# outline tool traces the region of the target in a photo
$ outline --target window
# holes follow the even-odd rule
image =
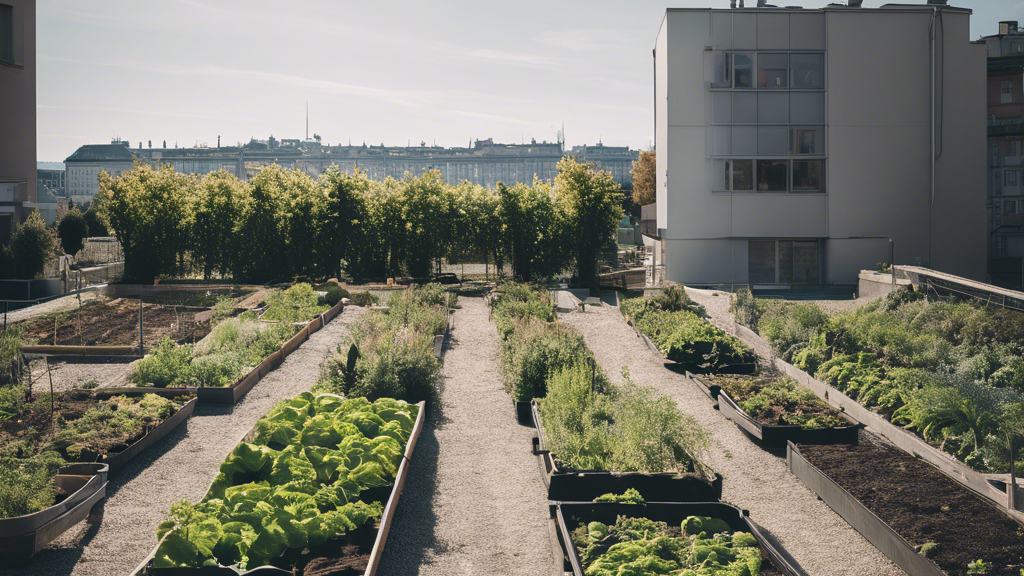
[[[1013,103],[1012,88],[1012,81],[1001,81],[1000,103]]]
[[[757,160],[757,192],[786,192],[788,189],[788,182],[789,162],[784,160]]]
[[[1018,186],[1019,171],[1013,170],[1005,170],[1004,173],[1004,185],[1007,187],[1014,187]]]
[[[714,51],[714,67],[715,75],[712,83],[712,87],[717,88],[727,88],[731,87],[731,76],[730,55],[721,51]]]
[[[1018,204],[1016,200],[1004,201],[1004,214],[1018,214]]]
[[[712,188],[716,191],[751,191],[753,179],[753,160],[747,159],[733,159],[729,160],[715,160],[715,177]]]
[[[748,281],[752,284],[817,284],[819,273],[819,255],[818,242],[814,240],[749,240],[748,245]]]
[[[824,80],[823,67],[824,60],[822,54],[794,54],[790,56],[792,73],[792,88],[817,89],[824,88]]]
[[[992,170],[992,188],[994,196],[999,196],[1001,191],[1001,180],[1000,175],[998,170]]]
[[[824,148],[823,127],[791,127],[790,148],[790,154],[824,154]]]
[[[732,54],[734,70],[734,79],[736,88],[753,88],[754,54]]]
[[[823,183],[823,160],[793,160],[793,192],[820,192],[824,190]]]
[[[0,62],[9,63],[14,63],[14,46],[13,39],[14,33],[13,6],[5,4],[0,4]]]
[[[760,54],[757,56],[758,74],[758,88],[788,88],[788,63],[789,57],[785,54]]]

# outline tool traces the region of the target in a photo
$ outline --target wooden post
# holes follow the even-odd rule
[[[144,355],[143,328],[143,298],[140,292],[139,298],[140,302],[139,307],[139,330],[140,342],[139,349],[140,357]]]
[[[1014,466],[1015,464],[1015,442],[1013,437],[1009,438],[1010,456],[1010,479],[1007,491],[1007,507],[1011,510],[1016,510],[1015,503],[1015,498],[1016,478]]]
[[[54,393],[52,380],[52,376],[50,371],[49,358],[48,356],[44,356],[49,383],[50,389],[50,418],[51,426],[56,426],[53,418],[54,408]],[[30,377],[31,380],[31,374]]]

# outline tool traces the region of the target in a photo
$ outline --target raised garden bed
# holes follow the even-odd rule
[[[863,441],[858,445],[806,446],[788,445],[787,458],[791,471],[870,542],[911,576],[969,575],[968,564],[981,560],[991,566],[987,571],[974,573],[992,576],[1019,576],[1024,565],[1024,527],[965,487],[955,482],[927,463],[877,441]]]
[[[761,575],[769,576],[773,575],[800,576],[802,572],[786,553],[743,511],[731,505],[717,502],[688,503],[668,502],[651,502],[643,504],[600,503],[592,502],[556,502],[551,505],[551,513],[557,525],[557,536],[563,552],[563,556],[556,555],[557,570],[570,571],[575,576],[585,576],[584,561],[577,546],[573,541],[572,534],[578,527],[595,521],[612,527],[620,517],[643,518],[657,522],[665,522],[673,531],[683,535],[678,527],[689,517],[694,516],[715,518],[725,522],[732,532],[747,532],[753,537],[761,556]]]
[[[780,399],[781,394],[774,394],[771,402],[758,403],[762,412],[752,415],[740,405],[765,387],[779,383],[776,377],[769,376],[759,377],[749,376],[699,376],[690,374],[690,378],[707,394],[716,401],[716,406],[722,414],[764,446],[769,447],[784,447],[788,441],[806,444],[832,444],[841,443],[852,444],[857,442],[859,430],[864,426],[841,411],[833,408],[808,390],[796,387],[795,381],[789,380],[795,390]],[[795,422],[788,425],[787,420]]]
[[[699,466],[690,465],[682,472],[650,473],[618,472],[568,469],[561,467],[557,459],[546,447],[543,428],[537,406],[534,401],[531,412],[534,426],[537,430],[537,436],[533,438],[533,453],[538,456],[543,480],[547,488],[549,501],[587,501],[608,493],[622,493],[631,488],[636,489],[647,502],[710,502],[720,500],[722,492],[722,476],[716,473],[709,475]]]
[[[154,551],[133,573],[133,575],[168,576],[226,576],[276,574],[289,574],[295,576],[306,574],[361,574],[365,576],[374,576],[382,556],[390,528],[408,472],[413,452],[424,422],[426,409],[425,402],[418,402],[417,415],[405,446],[394,480],[390,485],[364,489],[359,495],[359,500],[364,502],[381,501],[383,506],[379,520],[348,530],[343,537],[326,541],[322,544],[307,547],[274,560],[281,566],[268,565],[255,567],[247,570],[224,566],[184,567],[156,567],[155,557],[160,552],[160,543]],[[258,423],[239,443],[255,442],[261,428]],[[340,401],[344,399],[330,394],[321,394],[317,398],[332,397]],[[210,492],[218,485],[216,479],[211,485]]]
[[[5,565],[10,566],[26,563],[50,542],[81,521],[86,519],[91,525],[101,522],[103,500],[106,494],[108,467],[105,463],[73,464],[63,467],[55,478],[60,501],[45,509],[31,514],[0,520],[0,557]]]
[[[288,355],[293,352],[314,333],[320,329],[340,313],[344,309],[344,304],[339,302],[323,313],[304,325],[300,330],[282,345],[280,349],[270,354],[259,364],[236,380],[232,385],[224,387],[210,387],[206,386],[178,388],[196,393],[199,404],[228,405],[236,404],[265,376],[280,365]],[[134,389],[153,392],[170,388],[146,387],[139,387]]]
[[[37,316],[17,324],[24,330],[25,343],[38,345],[139,346],[139,300],[135,298],[115,298],[107,300],[95,300],[82,304],[80,318],[78,308]],[[143,338],[146,345],[155,343],[164,337],[169,337],[179,343],[189,343],[200,340],[210,332],[211,328],[208,322],[196,322],[195,315],[209,308],[185,306],[166,306],[143,301]]]

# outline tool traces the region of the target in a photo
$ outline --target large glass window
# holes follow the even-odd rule
[[[751,191],[753,179],[753,160],[747,159],[734,159],[730,160],[716,160],[713,187],[714,191]]]
[[[788,62],[789,58],[787,54],[766,54],[762,53],[757,55],[758,83],[758,88],[784,88],[788,87]]]
[[[0,62],[14,63],[13,42],[13,6],[5,4],[0,4]]]
[[[734,69],[734,79],[736,88],[754,88],[753,80],[754,68],[754,54],[732,54]]]
[[[757,192],[786,192],[788,189],[788,182],[789,162],[785,160],[757,160]]]
[[[819,89],[824,88],[824,78],[823,67],[824,59],[822,54],[793,54],[790,56],[792,72],[792,88],[815,89]]]
[[[823,127],[795,127],[791,128],[790,143],[790,154],[824,154],[824,146]]]
[[[793,192],[820,192],[824,190],[823,183],[823,160],[793,160]]]
[[[817,284],[819,280],[819,255],[818,242],[814,240],[749,240],[748,245],[748,281],[752,284]]]
[[[752,240],[748,242],[748,281],[752,284],[772,284],[776,283],[776,264],[775,241],[768,241]]]

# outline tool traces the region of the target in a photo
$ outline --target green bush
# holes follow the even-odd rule
[[[268,297],[269,309],[263,314],[263,320],[287,323],[305,322],[326,311],[327,307],[321,304],[317,295],[309,283],[299,283],[283,291],[271,293]]]
[[[762,300],[755,298],[749,289],[744,288],[736,291],[731,300],[729,311],[734,313],[735,321],[756,331],[758,331],[759,321],[766,308],[766,303]]]
[[[81,212],[74,208],[67,212],[57,225],[57,230],[60,240],[61,247],[65,253],[72,256],[78,253],[84,247],[83,240],[89,236],[89,225]]]
[[[774,351],[787,361],[791,361],[795,353],[814,337],[828,322],[830,316],[814,304],[793,304],[785,306],[767,307],[760,319],[758,325],[758,331],[769,343]]]
[[[320,303],[332,307],[338,303],[344,298],[349,298],[350,295],[348,291],[341,287],[333,284],[331,284],[324,289],[326,293],[319,298]]]
[[[564,366],[554,371],[547,382],[547,394],[539,404],[539,413],[542,421],[547,448],[567,467],[583,470],[606,470],[612,456],[611,419],[611,400],[608,396],[598,393],[592,385],[591,366],[579,363]]]
[[[20,349],[22,332],[20,327],[12,326],[0,332],[0,387],[9,386],[16,382],[18,370],[21,359]]]
[[[177,387],[184,386],[189,372],[189,366],[192,360],[192,352],[191,347],[178,345],[168,337],[164,337],[151,352],[148,356],[139,361],[134,371],[129,377],[129,381],[139,386],[170,387]]]
[[[53,478],[65,461],[55,452],[44,452],[36,457],[26,459],[0,458],[0,485],[4,486],[0,493],[0,518],[11,518],[40,511],[47,508],[55,503],[57,491]]]
[[[349,296],[351,303],[358,306],[367,307],[378,304],[379,302],[379,298],[368,291],[364,291],[362,292],[357,292],[353,293]]]
[[[243,373],[242,363],[238,355],[232,352],[225,352],[200,356],[193,359],[187,372],[188,386],[221,387],[231,386]]]
[[[571,328],[557,324],[545,324],[535,320],[525,320],[515,330],[514,335],[504,342],[502,348],[502,363],[506,389],[511,393],[516,401],[529,401],[535,398],[543,398],[547,393],[547,381],[553,374],[579,362],[590,362],[593,358],[581,335]],[[603,376],[600,385],[604,385]]]
[[[15,277],[22,279],[31,279],[42,273],[47,262],[53,257],[57,242],[53,232],[48,228],[37,210],[33,210],[25,222],[14,226],[8,247],[13,258]]]

